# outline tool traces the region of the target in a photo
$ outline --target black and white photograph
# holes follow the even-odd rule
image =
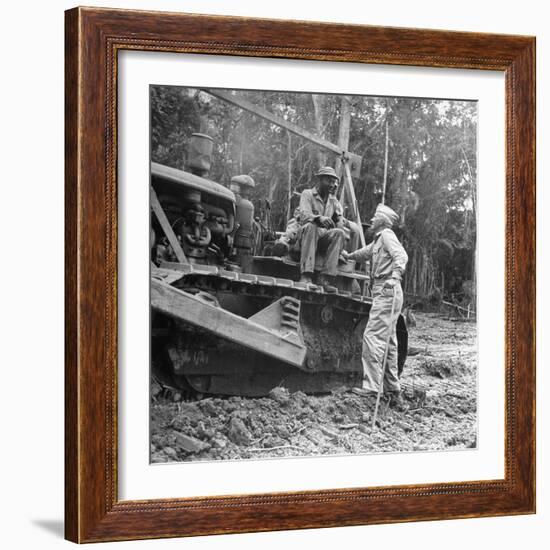
[[[478,362],[476,306],[477,101],[454,98],[376,96],[170,86],[150,85],[150,463],[161,463],[469,450],[478,448]]]
[[[57,2],[6,3],[2,37],[5,84],[1,89],[5,190],[2,220],[5,240],[3,362],[10,384],[3,393],[3,546],[8,549],[65,550],[69,544],[116,544],[162,550],[184,544],[187,550],[276,550],[296,548],[455,550],[486,541],[502,550],[545,549],[550,515],[550,429],[550,399],[539,399],[549,389],[550,325],[550,193],[542,183],[550,177],[549,127],[550,43],[545,4],[531,0],[519,4],[467,2],[445,6],[435,0],[387,3],[226,0],[93,0],[84,6],[65,0]],[[20,246],[31,261],[19,266]]]

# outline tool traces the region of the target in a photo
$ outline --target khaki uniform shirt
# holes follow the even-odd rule
[[[368,245],[350,254],[349,258],[358,261],[363,261],[367,260],[371,262],[371,268],[370,273],[372,281],[380,280],[390,278],[394,278],[400,281],[405,270],[408,260],[408,256],[392,229],[385,228],[376,234],[373,241]]]
[[[343,208],[335,196],[329,194],[325,203],[323,200],[316,187],[302,191],[300,201],[300,223],[303,225],[314,221],[321,216],[332,218],[338,228],[342,225]]]

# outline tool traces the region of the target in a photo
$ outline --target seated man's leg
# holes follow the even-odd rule
[[[311,277],[313,275],[315,266],[315,258],[319,237],[320,228],[315,223],[307,223],[300,228],[300,270],[302,275],[306,274]]]
[[[330,276],[336,276],[338,271],[337,272],[338,261],[345,244],[345,234],[344,229],[336,228],[334,229],[326,230],[326,232],[319,237],[319,247],[320,251],[325,251],[325,260],[322,274]]]
[[[357,250],[360,246],[360,231],[362,230],[358,224],[352,221],[348,221],[349,228],[350,234],[349,240],[346,241],[345,247],[348,252],[353,252]]]
[[[297,244],[297,248],[299,249],[299,233],[300,227],[298,221],[293,218],[288,223],[284,234],[280,238],[276,240],[273,246],[272,254],[279,257],[287,255],[293,246],[293,245]]]

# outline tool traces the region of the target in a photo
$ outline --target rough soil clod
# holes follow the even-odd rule
[[[410,344],[416,353],[408,359],[402,379],[405,402],[408,410],[399,412],[389,407],[385,400],[381,404],[376,430],[371,429],[373,407],[370,401],[343,388],[328,395],[313,396],[298,392],[290,394],[284,387],[274,388],[268,396],[260,398],[222,397],[208,397],[192,402],[174,402],[165,398],[153,382],[151,389],[151,462],[158,463],[179,461],[253,459],[275,457],[356,454],[381,452],[424,451],[475,448],[477,444],[477,405],[476,382],[477,356],[475,323],[455,323],[438,315],[417,313],[415,327],[410,327]]]

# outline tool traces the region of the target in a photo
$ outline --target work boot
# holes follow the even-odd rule
[[[399,391],[388,392],[389,407],[398,412],[404,412],[408,409],[406,405],[401,392]]]
[[[378,393],[365,388],[355,387],[350,391],[356,395],[363,397],[369,397],[374,396],[372,397],[376,398]]]
[[[376,403],[377,397],[377,392],[364,388],[353,387],[351,391],[354,394],[362,398],[366,404],[370,407],[370,406],[374,407]]]
[[[337,293],[337,287],[333,286],[327,275],[321,275],[320,278],[320,284],[323,288],[326,293]]]
[[[275,256],[280,257],[285,256],[287,255],[289,251],[289,247],[287,243],[282,239],[278,239],[274,244],[272,250],[272,255]]]
[[[300,283],[312,284],[312,275],[309,273],[302,273],[300,279]]]

